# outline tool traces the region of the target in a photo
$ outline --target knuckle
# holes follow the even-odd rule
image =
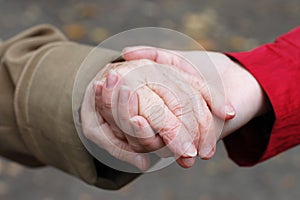
[[[191,101],[187,100],[188,99],[184,99],[179,103],[178,108],[179,109],[181,110],[178,110],[178,112],[176,116],[177,117],[188,115],[193,112],[193,107],[191,105]]]
[[[199,90],[200,91],[207,89],[207,85],[203,79],[200,79],[193,76],[194,77],[191,77],[190,81],[192,86],[196,88],[195,89]]]
[[[149,120],[153,126],[154,127],[160,127],[162,123],[163,124],[165,116],[165,112],[164,108],[160,105],[157,105],[151,106],[150,105],[146,107],[144,111],[145,115],[145,118]]]
[[[197,91],[198,91],[202,94],[205,99],[209,100],[211,99],[210,92],[208,84],[204,81],[203,80],[195,79],[194,81],[193,79],[191,84],[193,88]]]
[[[188,104],[186,100],[184,99],[179,99],[175,97],[173,97],[169,99],[168,102],[166,102],[169,108],[173,114],[177,117],[182,116],[184,113]]]
[[[172,126],[168,126],[164,127],[160,130],[160,134],[163,140],[166,144],[170,144],[176,137],[178,134],[180,130],[181,126],[179,123],[176,123],[176,124]]]

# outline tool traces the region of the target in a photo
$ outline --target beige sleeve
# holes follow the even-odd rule
[[[96,161],[86,150],[79,138],[75,128],[72,112],[72,94],[76,75],[82,62],[92,49],[91,47],[70,42],[54,27],[47,25],[42,25],[30,29],[5,42],[0,45],[0,90],[1,94],[0,103],[0,154],[5,157],[30,166],[50,165],[78,177],[88,183],[107,189],[118,189],[135,178],[138,174],[123,173],[110,168]],[[80,102],[86,86],[96,71],[119,56],[117,52],[105,49],[98,49],[99,55],[96,63],[90,65],[95,70],[88,70],[78,76],[83,84],[77,89],[75,102]]]

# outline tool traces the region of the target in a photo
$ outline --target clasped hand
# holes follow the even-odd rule
[[[147,154],[140,154],[146,152],[153,152],[162,157],[174,156],[181,167],[189,167],[193,165],[197,155],[203,159],[209,159],[215,154],[217,141],[222,138],[222,131],[218,127],[218,122],[228,120],[235,116],[235,111],[233,107],[227,100],[222,87],[216,87],[217,83],[210,81],[209,74],[201,73],[201,69],[206,69],[214,66],[207,66],[207,57],[214,57],[213,61],[228,59],[224,54],[209,52],[177,52],[149,47],[132,47],[124,49],[123,54],[125,62],[112,63],[107,65],[104,71],[95,78],[88,87],[82,107],[83,128],[85,136],[117,158],[130,163],[143,170],[148,169],[149,163]],[[89,120],[84,120],[90,118],[88,110],[96,109],[97,121]],[[89,94],[95,96],[95,107],[88,106],[87,101]],[[217,73],[226,73],[226,68],[219,67],[218,63],[213,63],[217,68]]]

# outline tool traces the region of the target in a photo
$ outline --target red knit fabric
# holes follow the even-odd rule
[[[238,164],[244,166],[251,166],[274,156],[288,149],[300,144],[300,26],[279,37],[274,43],[266,44],[247,52],[231,53],[224,53],[234,59],[244,66],[257,80],[267,95],[272,105],[274,112],[260,118],[253,120],[235,133],[224,139],[225,145],[228,151],[229,156]]]

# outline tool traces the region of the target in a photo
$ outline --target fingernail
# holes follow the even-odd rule
[[[188,142],[184,144],[184,148],[185,152],[184,155],[190,157],[195,157],[197,155],[197,151],[194,145],[194,144]]]
[[[226,105],[225,108],[225,113],[230,116],[235,116],[235,111],[232,106]]]
[[[212,151],[212,147],[210,146],[205,146],[201,148],[199,152],[200,157],[205,157]]]
[[[112,69],[109,71],[109,72],[106,83],[106,87],[109,89],[113,88],[116,84],[118,79],[118,76],[116,71]]]
[[[120,93],[120,101],[121,103],[125,103],[128,102],[130,95],[130,91],[128,87],[126,86],[121,86]]]

